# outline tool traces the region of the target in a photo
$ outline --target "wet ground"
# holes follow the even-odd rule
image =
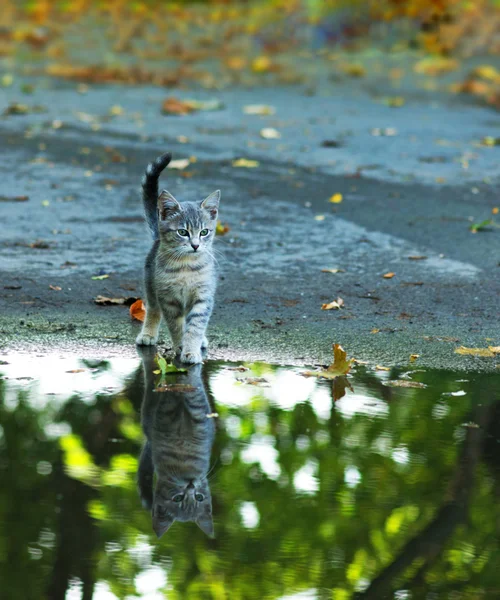
[[[499,557],[500,428],[500,376],[424,369],[376,371],[361,367],[333,387],[329,381],[303,376],[305,368],[209,361],[201,368],[163,376],[154,373],[153,355],[86,360],[63,352],[35,355],[16,353],[1,356],[0,375],[0,549],[2,598],[34,600],[205,598],[278,599],[302,598],[445,599],[496,598],[500,594]],[[210,538],[193,522],[175,522],[159,541],[153,532],[151,512],[142,506],[136,481],[144,433],[140,423],[153,418],[156,446],[166,443],[174,430],[201,418],[195,403],[201,403],[207,442],[197,459],[207,466],[215,537]],[[171,456],[164,451],[160,467],[168,472]]]
[[[28,115],[5,115],[0,122],[3,226],[0,231],[1,252],[0,327],[3,346],[13,349],[89,348],[132,355],[136,332],[125,307],[94,305],[96,295],[122,298],[141,297],[142,264],[148,245],[137,188],[146,163],[168,148],[177,159],[192,158],[185,170],[168,170],[162,181],[179,200],[196,198],[222,188],[221,220],[231,228],[219,241],[221,277],[211,329],[211,359],[260,360],[285,363],[328,362],[333,341],[343,343],[350,355],[374,365],[406,365],[412,353],[424,367],[495,371],[498,358],[456,355],[458,347],[488,348],[500,345],[499,292],[499,230],[496,222],[473,235],[470,225],[497,218],[491,213],[498,205],[498,148],[482,145],[481,140],[495,132],[499,123],[496,113],[453,94],[426,90],[427,78],[411,75],[392,83],[377,70],[383,55],[366,57],[367,75],[360,80],[330,77],[324,67],[314,84],[269,88],[179,91],[147,86],[80,85],[51,78],[16,76],[11,87],[0,89],[1,111],[15,101],[29,104]],[[221,110],[199,112],[183,117],[161,115],[161,103],[169,95],[221,101]],[[266,116],[244,115],[244,106],[266,103],[276,112]],[[259,132],[266,126],[280,131],[281,139],[263,140]],[[320,306],[341,297],[345,307],[338,311],[322,311]],[[235,168],[232,160],[242,158],[258,161],[254,168]],[[398,108],[388,106],[386,99],[398,93],[406,102]],[[473,64],[464,64],[463,71],[453,75],[458,81]],[[393,56],[387,68],[405,64]],[[342,194],[342,203],[328,202],[334,194]],[[25,84],[33,85],[30,96],[21,93]],[[340,269],[335,275],[322,269]]]

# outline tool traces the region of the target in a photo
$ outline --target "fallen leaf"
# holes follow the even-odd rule
[[[130,314],[131,318],[142,322],[144,321],[146,312],[144,303],[141,299],[137,299],[130,307]]]
[[[472,224],[469,228],[472,233],[476,233],[482,231],[487,227],[493,225],[493,222],[494,223],[492,219],[488,219],[481,222]]]
[[[338,148],[343,146],[342,142],[336,140],[330,139],[332,140],[324,140],[321,142],[321,146],[327,148]]]
[[[124,108],[119,105],[112,105],[109,111],[110,115],[115,116],[116,116],[120,115],[124,113]]]
[[[190,165],[190,159],[186,158],[185,159],[181,159],[171,160],[167,167],[167,168],[179,170],[183,170],[184,169]]]
[[[167,362],[167,360],[159,354],[156,354],[155,359],[160,371],[154,371],[155,375],[161,373],[162,379],[168,374],[177,374],[188,371],[186,368],[178,368],[172,363]],[[160,386],[162,383],[160,381]]]
[[[482,145],[491,147],[500,145],[500,137],[486,136],[481,141]]]
[[[274,115],[276,111],[275,107],[269,105],[257,104],[250,105],[245,105],[243,108],[243,114],[256,115],[264,116],[267,115]]]
[[[419,74],[435,76],[450,72],[457,69],[459,65],[458,61],[454,59],[443,57],[435,56],[422,59],[414,65],[414,71]]]
[[[372,329],[370,333],[372,334],[376,334],[380,332],[380,329],[375,328],[373,329]]]
[[[409,358],[410,363],[411,362],[415,362],[418,359],[420,355],[418,354],[411,354]]]
[[[277,130],[273,128],[264,128],[260,130],[260,136],[265,139],[280,139],[281,137],[281,133]]]
[[[479,65],[471,71],[471,76],[475,76],[480,78],[497,82],[500,81],[500,72],[494,67],[490,65]]]
[[[492,353],[496,354],[500,354],[500,346],[488,346],[488,348]]]
[[[343,195],[340,193],[335,193],[329,198],[329,202],[337,204],[342,202],[343,200]]]
[[[18,196],[0,196],[0,202],[24,202],[29,200],[29,196],[25,195],[20,195]]]
[[[357,63],[346,63],[339,66],[342,72],[352,77],[362,77],[366,75],[366,69],[361,64]]]
[[[202,100],[190,99],[184,100],[184,104],[191,108],[192,111],[214,111],[223,109],[225,106],[223,102],[217,99]]]
[[[329,303],[323,303],[321,309],[324,310],[334,310],[339,309],[344,306],[344,301],[342,298],[338,297],[336,301],[333,301]]]
[[[499,207],[493,207],[491,212],[495,215],[499,214],[500,211]],[[26,198],[27,200],[27,197]]]
[[[63,289],[59,286],[55,286],[51,284],[50,283],[49,288],[52,290],[56,291],[60,291]]]
[[[485,357],[493,357],[497,353],[488,348],[470,348],[462,346],[455,349],[455,353],[462,355],[467,355]]]
[[[249,371],[249,368],[242,366],[238,366],[234,367],[226,367],[226,370],[232,371],[243,372]]]
[[[156,387],[153,391],[156,392],[191,392],[196,391],[197,388],[191,385],[187,384],[164,384]]]
[[[246,168],[255,168],[259,166],[260,165],[259,161],[249,159],[242,158],[234,160],[233,159],[232,165],[233,167]]]
[[[375,369],[378,371],[388,371],[392,370],[390,368],[379,365],[376,365]]]
[[[392,380],[383,382],[384,385],[392,387],[413,388],[426,388],[427,386],[426,384],[419,382],[408,380]]]
[[[330,273],[334,274],[341,273],[345,272],[345,270],[340,268],[324,268],[326,269],[321,269],[321,272]]]
[[[75,369],[66,371],[66,373],[79,373],[87,371],[85,370],[87,369],[79,368],[77,369]]]
[[[388,272],[383,275],[383,278],[388,279],[390,279],[394,277],[395,275],[395,273],[393,272]]]
[[[181,116],[186,115],[192,113],[195,109],[188,103],[184,101],[178,99],[174,97],[169,97],[163,101],[161,110],[163,114],[172,115],[177,115]]]
[[[325,216],[323,215],[315,215],[314,218],[316,221],[323,221],[325,220]]]
[[[220,221],[218,221],[216,225],[216,235],[224,236],[223,235],[230,231],[230,227],[226,224],[224,224]]]
[[[103,280],[109,278],[110,275],[108,274],[102,274],[104,275],[100,275],[92,276],[91,279],[94,280]]]
[[[251,68],[253,72],[258,73],[263,73],[268,72],[271,68],[272,64],[270,58],[266,56],[259,56],[254,59],[251,64]]]
[[[333,379],[339,376],[346,375],[350,371],[355,360],[353,359],[347,359],[346,353],[340,344],[334,344],[332,348],[333,348],[334,359],[332,364],[325,370],[315,371],[307,371],[300,373],[306,377],[315,377],[329,379]]]
[[[405,102],[405,98],[401,96],[396,96],[392,97],[386,97],[382,99],[382,103],[390,107],[400,107],[404,106]]]
[[[99,295],[94,299],[94,303],[101,305],[125,305],[129,306],[135,302],[136,302],[137,298],[132,297],[124,298],[125,297],[117,298],[111,298]]]
[[[427,256],[421,255],[411,255],[413,256],[408,256],[408,259],[411,260],[424,260],[428,258]]]

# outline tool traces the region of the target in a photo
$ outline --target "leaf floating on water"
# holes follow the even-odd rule
[[[250,385],[269,385],[269,384],[268,380],[262,377],[249,377],[247,378],[236,378],[236,380],[242,383]]]
[[[226,367],[226,371],[227,370],[231,371],[244,372],[251,370],[247,367],[240,365],[241,366],[230,367]]]
[[[393,380],[389,381],[382,382],[386,385],[391,387],[414,388],[425,388],[428,386],[425,384],[420,382],[409,380]]]
[[[187,384],[164,384],[156,387],[153,391],[156,392],[192,392],[196,391],[197,387]]]
[[[483,231],[489,226],[493,225],[494,221],[492,219],[488,219],[481,222],[472,224],[469,228],[472,233],[476,233],[482,231]]]
[[[247,105],[243,107],[243,112],[244,114],[265,116],[270,115],[274,115],[276,111],[275,107],[269,105],[257,104],[253,104],[251,105]]]
[[[347,355],[346,353],[340,344],[333,344],[333,350],[334,358],[333,362],[326,370],[314,371],[307,371],[300,373],[306,377],[315,377],[329,379],[334,379],[339,376],[346,375],[351,369],[355,359],[347,359]]]
[[[168,374],[177,374],[182,373],[188,370],[185,368],[177,368],[174,364],[170,363],[163,357],[159,354],[156,353],[155,360],[159,368],[159,373],[158,371],[154,371],[155,374],[161,373],[162,378]]]
[[[343,200],[343,195],[340,193],[335,193],[329,198],[329,202],[331,203],[338,204],[342,202]]]
[[[130,314],[131,318],[142,322],[144,321],[146,312],[144,304],[142,299],[137,299],[130,307]]]
[[[232,165],[233,167],[244,168],[255,168],[259,166],[260,165],[259,161],[249,159],[242,158],[234,160],[233,159]]]
[[[423,255],[412,255],[407,257],[409,258],[407,259],[412,260],[416,260],[414,261],[420,260],[424,260],[428,258],[427,256]]]
[[[322,304],[321,310],[336,310],[342,308],[344,305],[344,301],[342,298],[338,297],[336,301],[333,301],[329,303]]]
[[[333,380],[332,387],[334,401],[339,400],[345,396],[347,388],[352,392],[354,391],[349,381],[346,376],[339,376]]]
[[[345,270],[340,268],[324,268],[326,269],[321,269],[321,272],[330,273],[334,274],[341,273],[345,272]]]
[[[462,346],[455,349],[455,354],[466,355],[484,357],[493,357],[497,353],[488,348],[470,348]]]

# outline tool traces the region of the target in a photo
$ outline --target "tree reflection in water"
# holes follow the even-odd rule
[[[32,382],[15,380],[18,357],[8,357],[0,384],[0,523],[0,568],[3,598],[49,599],[82,598],[279,598],[301,592],[312,598],[393,598],[396,591],[405,598],[496,597],[500,589],[499,521],[500,375],[462,375],[443,371],[415,372],[410,377],[427,385],[423,388],[390,388],[383,377],[397,378],[401,373],[380,374],[360,369],[350,380],[354,390],[335,403],[329,383],[302,378],[298,370],[253,363],[246,374],[230,370],[226,364],[207,363],[202,378],[219,415],[212,453],[211,489],[216,538],[211,540],[194,523],[176,524],[159,542],[151,529],[151,514],[142,508],[136,481],[143,436],[140,423],[145,378],[140,364],[123,378],[120,360],[82,364],[82,378],[92,393],[70,384],[78,375],[64,375],[69,366],[62,361]],[[49,396],[50,385],[68,376],[68,389]],[[236,380],[251,377],[267,380],[256,385]],[[22,357],[29,375],[31,363]]]

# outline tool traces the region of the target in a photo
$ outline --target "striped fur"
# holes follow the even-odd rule
[[[143,181],[143,198],[147,223],[152,233],[153,245],[145,263],[146,316],[142,330],[135,342],[139,345],[153,345],[157,342],[159,326],[163,316],[169,329],[174,350],[184,363],[197,363],[202,361],[202,354],[208,344],[205,334],[212,311],[217,278],[215,261],[212,247],[217,220],[220,192],[216,191],[200,202],[188,202],[180,203],[165,189],[158,196],[158,177],[171,158],[169,154],[164,154],[148,166]]]
[[[152,510],[153,528],[159,538],[170,528],[174,521],[194,521],[208,535],[213,536],[212,507],[211,494],[208,479],[210,457],[215,431],[214,420],[206,417],[211,411],[202,380],[202,365],[196,365],[190,368],[185,375],[179,375],[175,383],[194,387],[194,391],[155,392],[153,376],[155,349],[146,347],[139,350],[143,362],[145,389],[141,413],[141,420],[146,439],[141,457],[138,476],[139,488],[144,505]],[[153,492],[153,473],[156,473],[156,485]]]

